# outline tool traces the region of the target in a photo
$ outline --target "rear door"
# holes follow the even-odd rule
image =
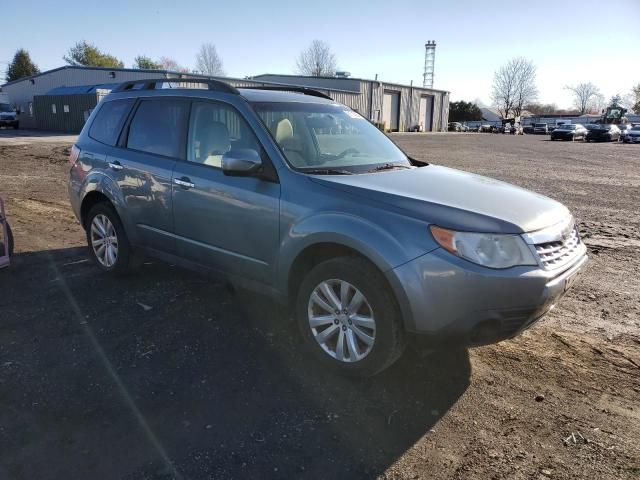
[[[172,173],[178,159],[183,158],[189,102],[181,99],[162,97],[141,99],[136,106],[133,114],[124,129],[119,148],[113,150],[108,159],[109,166],[125,201],[129,223],[135,228],[135,241],[144,246],[170,253],[175,252],[175,242],[173,238],[173,220],[171,187]]]
[[[178,254],[213,269],[264,283],[271,283],[278,250],[279,234],[279,209],[280,185],[277,181],[264,179],[259,176],[242,177],[225,175],[221,168],[222,155],[232,149],[253,149],[260,153],[264,164],[269,161],[253,130],[238,111],[227,103],[212,101],[194,101],[192,105],[187,145],[187,160],[178,163],[174,171],[173,204],[177,250]]]

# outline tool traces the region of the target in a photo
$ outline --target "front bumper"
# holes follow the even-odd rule
[[[571,285],[588,260],[586,254],[580,255],[569,264],[555,271],[530,266],[496,270],[481,267],[454,256],[439,248],[393,270],[391,283],[404,293],[398,297],[405,320],[405,326],[408,331],[421,334],[438,345],[450,340],[457,344],[476,345],[492,343],[515,336],[529,327],[553,308]]]
[[[19,123],[20,122],[16,119],[0,119],[0,127],[5,126],[9,126],[14,127],[18,125]]]

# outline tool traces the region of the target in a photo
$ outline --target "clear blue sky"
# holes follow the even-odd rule
[[[84,39],[121,59],[128,68],[137,54],[153,57],[168,56],[193,69],[197,49],[203,42],[212,42],[218,47],[227,75],[238,77],[263,73],[294,73],[296,55],[313,39],[322,39],[330,44],[338,59],[339,66],[357,77],[372,78],[378,73],[381,80],[421,84],[425,40],[437,40],[434,87],[452,91],[452,99],[481,100],[488,103],[493,71],[513,56],[525,56],[537,64],[540,101],[557,103],[560,107],[571,106],[571,97],[563,85],[586,81],[596,83],[607,98],[616,93],[626,94],[640,79],[640,0],[605,0],[496,2],[482,1],[426,2],[324,0],[320,2],[288,1],[271,2],[251,1],[157,0],[144,2],[109,0],[99,2],[68,0],[21,0],[1,3],[3,40],[0,44],[0,62],[9,61],[18,47],[26,48],[42,71],[63,65],[62,55],[77,41]]]

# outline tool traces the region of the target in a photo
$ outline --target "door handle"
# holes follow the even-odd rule
[[[192,188],[195,187],[195,184],[191,182],[191,180],[187,177],[182,177],[180,178],[174,178],[173,181],[176,184],[186,189]]]
[[[111,169],[118,171],[123,170],[124,167],[121,165],[119,161],[114,161],[116,162],[109,162],[109,164],[108,164]]]

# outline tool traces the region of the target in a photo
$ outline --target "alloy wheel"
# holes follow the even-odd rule
[[[91,246],[96,258],[101,265],[107,268],[113,267],[117,263],[118,249],[118,240],[114,225],[105,214],[98,214],[92,219],[90,234]]]
[[[321,348],[329,355],[339,361],[349,363],[360,361],[370,353],[374,345],[376,332],[376,324],[373,310],[362,292],[353,285],[343,280],[337,279],[331,279],[322,282],[312,291],[308,303],[308,322],[313,336]]]

